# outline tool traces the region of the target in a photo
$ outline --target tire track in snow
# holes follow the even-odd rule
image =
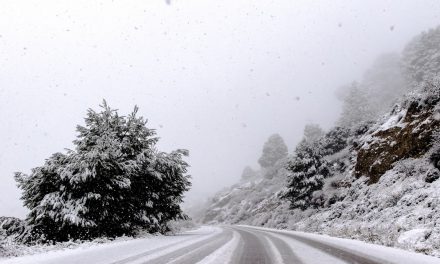
[[[191,237],[187,239],[157,248],[140,253],[111,263],[109,264],[120,264],[141,263],[145,263],[141,261],[145,258],[152,259],[159,258],[166,254],[171,254],[167,252],[174,252],[180,249],[179,245],[183,244],[185,248],[206,243],[216,238],[221,233],[215,234],[218,232],[213,232],[213,234],[209,234],[201,238],[197,238]],[[190,242],[189,245],[185,243]]]
[[[391,263],[383,260],[374,259],[366,256],[364,254],[351,252],[346,249],[341,248],[334,245],[298,235],[293,234],[280,231],[271,231],[259,229],[255,229],[251,227],[245,227],[248,229],[259,230],[264,232],[278,234],[285,237],[291,238],[302,243],[321,251],[339,259],[346,262],[354,264],[378,264]]]
[[[269,238],[268,236],[265,236],[266,242],[269,247],[271,252],[272,252],[273,259],[275,263],[280,264],[285,264],[284,260],[279,251],[274,244]]]
[[[232,239],[208,256],[207,256],[201,261],[196,264],[220,264],[231,263],[233,255],[240,242],[240,236],[237,231],[234,230]]]
[[[223,229],[224,231],[220,234],[210,239],[201,241],[197,243],[191,245],[172,252],[168,254],[154,259],[142,263],[144,264],[165,264],[163,263],[172,264],[193,264],[198,262],[202,260],[214,252],[225,244],[232,239],[232,231],[230,230]]]
[[[241,228],[234,227],[233,229],[237,231],[241,237],[242,240],[235,252],[232,263],[249,264],[268,264],[272,263],[270,258],[270,254],[267,250],[264,242],[256,234],[251,231],[245,230]]]
[[[266,233],[266,238],[273,243],[275,247],[278,251],[279,252],[284,263],[287,264],[293,263],[298,264],[303,264],[303,262],[293,251],[286,242],[281,239],[275,237],[271,235]]]
[[[266,241],[265,245],[272,250],[270,251],[272,258],[273,263],[282,264],[280,263],[289,264],[303,264],[303,261],[296,255],[288,244],[284,241],[264,231],[247,229],[246,231],[254,233],[256,235],[263,236]]]

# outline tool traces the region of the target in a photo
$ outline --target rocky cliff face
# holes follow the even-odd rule
[[[361,139],[361,145],[358,151],[355,168],[355,173],[357,177],[364,176],[368,177],[370,184],[378,182],[379,178],[387,171],[391,169],[396,161],[409,158],[418,158],[425,154],[432,146],[434,133],[439,130],[440,126],[439,109],[438,104],[440,100],[440,96],[435,88],[430,86],[424,93],[414,96],[400,106],[396,106],[385,122],[375,127],[368,132],[366,136]]]

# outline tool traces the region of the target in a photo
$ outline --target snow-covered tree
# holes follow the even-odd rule
[[[61,232],[61,225],[56,223],[58,221],[63,221],[62,212],[64,205],[59,201],[62,194],[64,187],[69,182],[61,180],[60,172],[67,162],[67,155],[60,153],[55,153],[47,160],[43,166],[34,168],[29,176],[22,173],[16,173],[15,178],[19,186],[22,190],[22,198],[25,206],[31,210],[26,219],[26,232],[20,235],[20,239],[27,242],[32,240],[50,238],[54,237],[54,234]]]
[[[320,149],[321,148],[324,155],[331,155],[338,152],[342,150],[348,146],[348,141],[347,141],[350,135],[350,130],[346,128],[342,127],[334,127],[322,137],[319,140]]]
[[[319,197],[315,197],[314,193],[321,190],[324,184],[324,179],[332,176],[335,171],[341,170],[345,165],[339,163],[333,159],[328,159],[328,157],[345,149],[348,145],[348,139],[350,135],[350,129],[339,127],[335,127],[325,134],[314,140],[306,140],[306,137],[300,142],[294,152],[293,157],[287,162],[288,180],[287,187],[284,193],[283,197],[290,201],[290,207],[293,209],[299,208],[303,210],[311,207],[315,208],[323,205],[324,201]]]
[[[288,153],[288,149],[284,141],[280,135],[278,134],[274,134],[269,137],[269,138],[265,143],[263,147],[263,151],[262,155],[258,161],[262,168],[268,168],[273,166],[280,160],[286,157]]]
[[[373,117],[377,118],[389,111],[394,104],[409,90],[404,79],[401,67],[401,57],[397,54],[391,53],[389,54],[383,54],[376,59],[371,67],[365,72],[360,86],[365,92],[368,100],[369,108],[373,114]]]
[[[422,33],[414,38],[404,49],[402,58],[405,75],[408,79],[407,81],[412,85],[416,85],[425,82],[431,82],[434,78],[439,76],[440,70],[440,26]]]
[[[356,126],[362,123],[375,120],[390,110],[395,103],[409,90],[402,73],[401,59],[398,54],[391,53],[389,54],[383,54],[377,58],[367,71],[365,72],[361,82],[354,82],[348,85],[342,86],[337,90],[336,95],[343,103],[343,107],[341,116],[338,122],[338,126],[351,127]]]
[[[320,138],[324,135],[324,132],[320,125],[316,124],[307,124],[304,129],[304,139],[309,142],[314,142]]]
[[[119,116],[116,110],[111,109],[104,100],[101,113],[89,109],[84,126],[77,126],[78,136],[74,143],[76,147],[66,154],[55,153],[43,166],[33,169],[30,175],[16,173],[16,179],[23,192],[22,200],[31,211],[26,218],[32,234],[25,234],[26,238],[35,239],[39,236],[48,240],[66,240],[72,238],[80,238],[84,239],[101,236],[118,236],[124,234],[131,234],[140,228],[152,231],[164,231],[168,220],[183,217],[180,207],[183,193],[187,190],[190,184],[186,171],[188,166],[181,157],[187,155],[187,151],[177,151],[169,154],[158,152],[155,148],[156,141],[155,131],[146,127],[147,120],[136,116],[138,107],[127,117]]]
[[[354,82],[347,89],[346,87],[347,93],[343,97],[343,107],[341,115],[338,121],[338,126],[347,127],[351,127],[360,124],[360,123],[374,119],[374,113],[369,103],[368,97],[366,91],[360,87],[358,83]]]
[[[133,176],[132,200],[132,204],[137,212],[136,217],[139,226],[147,227],[150,232],[164,232],[169,231],[167,223],[172,220],[181,219],[187,219],[187,216],[183,214],[180,205],[183,201],[183,193],[189,190],[190,183],[189,176],[186,176],[188,165],[182,158],[189,155],[187,150],[177,150],[170,153],[160,152],[155,154],[153,160],[143,155],[138,161],[139,170]]]
[[[308,209],[308,208],[313,206],[312,201],[312,193],[322,188],[324,178],[328,176],[328,172],[325,165],[325,160],[322,159],[322,151],[317,142],[308,142],[305,139],[298,144],[291,160],[288,162],[287,169],[289,173],[288,178],[287,188],[283,196],[290,201],[290,206],[292,210],[298,208],[302,210]]]

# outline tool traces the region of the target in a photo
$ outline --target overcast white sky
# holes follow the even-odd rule
[[[339,112],[339,105],[334,96],[334,90],[340,85],[360,78],[363,71],[381,52],[399,52],[410,38],[421,31],[437,25],[440,21],[440,1],[385,0],[369,1],[320,1],[298,0],[262,1],[227,0],[218,1],[186,0],[172,0],[169,6],[164,0],[122,1],[0,1],[0,183],[0,215],[23,216],[26,211],[22,206],[13,178],[13,171],[29,172],[30,168],[40,165],[53,153],[72,147],[76,124],[82,124],[87,108],[97,108],[103,98],[123,113],[128,113],[135,104],[139,105],[141,114],[149,119],[150,128],[156,128],[161,140],[158,147],[167,151],[179,148],[189,148],[193,188],[187,195],[189,201],[200,201],[220,188],[238,181],[244,165],[255,166],[264,142],[272,133],[278,132],[283,136],[291,152],[301,137],[305,123],[316,122],[327,128],[333,124]]]

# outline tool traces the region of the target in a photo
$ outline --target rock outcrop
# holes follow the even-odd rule
[[[408,158],[417,158],[425,154],[432,146],[434,134],[440,129],[440,119],[437,117],[439,109],[440,94],[436,94],[438,90],[428,86],[434,91],[429,91],[429,96],[423,93],[424,97],[416,96],[410,99],[401,106],[396,106],[386,122],[377,127],[372,128],[361,140],[361,144],[358,151],[355,168],[355,173],[356,177],[365,176],[369,177],[369,184],[376,183],[385,172],[391,169],[396,161]]]

